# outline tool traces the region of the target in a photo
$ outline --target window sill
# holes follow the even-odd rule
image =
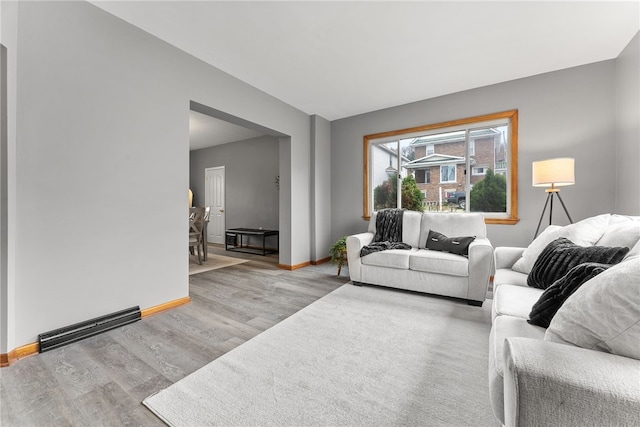
[[[514,225],[518,223],[520,219],[518,218],[485,218],[485,224],[493,224],[510,225]]]
[[[520,220],[519,218],[485,218],[485,224],[490,224],[509,225],[513,225],[517,224]],[[370,221],[371,217],[369,216],[362,216],[363,220],[368,221]]]

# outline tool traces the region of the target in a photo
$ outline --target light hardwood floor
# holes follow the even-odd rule
[[[209,252],[251,259],[247,263],[193,275],[189,277],[191,303],[64,347],[17,361],[14,365],[0,369],[0,426],[125,426],[132,425],[159,426],[165,425],[141,404],[142,399],[170,385],[347,282],[348,274],[344,270],[339,278],[333,265],[327,264],[291,271],[277,269],[277,256],[266,257],[232,253],[212,245]]]

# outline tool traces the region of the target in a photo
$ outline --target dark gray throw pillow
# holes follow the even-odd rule
[[[574,267],[570,270],[562,277],[556,281],[543,292],[538,301],[534,304],[530,313],[528,323],[543,327],[548,328],[553,317],[561,306],[567,299],[571,295],[581,286],[589,280],[607,269],[611,265],[598,263],[583,263]]]
[[[431,230],[430,229],[427,238],[426,247],[427,249],[451,253],[466,256],[468,256],[468,250],[469,246],[474,240],[476,236],[452,237],[448,237],[441,233]]]
[[[536,260],[527,278],[527,284],[532,287],[546,289],[563,276],[570,270],[577,265],[587,262],[592,262],[611,265],[619,263],[629,251],[629,248],[624,247],[582,246],[577,245],[568,239],[561,237],[551,242],[545,247]]]

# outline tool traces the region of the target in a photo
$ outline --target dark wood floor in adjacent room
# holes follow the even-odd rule
[[[191,303],[166,312],[145,318],[140,321],[64,347],[18,361],[10,367],[0,369],[0,426],[22,426],[165,425],[142,405],[141,401],[151,394],[170,385],[277,323],[347,282],[349,273],[336,277],[336,267],[326,264],[290,271],[277,268],[277,258],[230,253],[212,245],[210,252],[250,259],[247,263],[193,275],[189,277]]]

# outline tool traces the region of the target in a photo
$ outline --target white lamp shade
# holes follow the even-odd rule
[[[575,159],[571,158],[557,158],[533,162],[532,167],[532,185],[535,187],[555,187],[573,185],[575,184],[575,172],[574,174]]]

